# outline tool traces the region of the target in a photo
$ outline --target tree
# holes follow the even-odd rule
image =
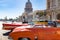
[[[11,18],[9,18],[9,21],[13,21],[13,19]]]
[[[40,17],[44,15],[44,12],[40,11],[41,12],[37,12],[36,15],[38,15]]]

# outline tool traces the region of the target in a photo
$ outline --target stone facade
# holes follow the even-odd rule
[[[50,20],[55,21],[56,20],[60,20],[60,0],[47,0],[47,11],[50,17],[49,16]]]
[[[33,13],[32,2],[31,4],[30,0],[28,0],[26,3],[24,10],[24,13],[22,15],[22,20],[25,21],[30,22],[31,20],[31,16],[33,16],[29,14],[31,14],[32,11]]]
[[[24,9],[27,14],[33,11],[32,4],[30,1],[31,0],[28,0],[25,5],[25,9]]]

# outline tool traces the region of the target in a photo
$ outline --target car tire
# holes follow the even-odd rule
[[[17,40],[31,40],[28,38],[20,38]]]

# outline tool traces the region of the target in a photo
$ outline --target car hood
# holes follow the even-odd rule
[[[32,31],[27,28],[33,28],[33,26],[29,25],[27,26],[21,26],[14,29],[13,32],[25,31]]]

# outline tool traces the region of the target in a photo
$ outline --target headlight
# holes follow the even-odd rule
[[[35,40],[38,40],[38,38],[39,37],[35,36]]]

